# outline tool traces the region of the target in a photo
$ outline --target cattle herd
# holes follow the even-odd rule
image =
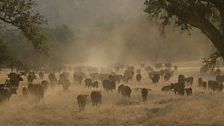
[[[118,93],[123,97],[129,100],[134,89],[140,90],[139,95],[141,95],[143,102],[147,101],[147,97],[152,89],[146,87],[138,88],[134,88],[130,85],[130,81],[134,82],[137,86],[144,78],[143,74],[147,73],[147,83],[157,85],[161,80],[169,84],[160,88],[162,92],[173,92],[178,95],[185,95],[189,96],[192,95],[194,77],[188,77],[181,74],[177,74],[178,67],[170,63],[162,64],[163,63],[158,63],[150,66],[143,64],[133,66],[129,65],[123,65],[119,64],[111,66],[107,68],[101,68],[99,71],[99,68],[95,67],[78,66],[74,67],[65,67],[55,70],[50,70],[41,68],[40,70],[32,70],[28,71],[12,72],[8,74],[8,78],[6,79],[4,84],[0,84],[0,103],[3,103],[9,101],[12,95],[17,95],[18,90],[22,89],[21,90],[23,97],[26,98],[32,96],[35,98],[38,103],[44,103],[44,97],[49,88],[53,88],[60,85],[62,87],[62,91],[66,92],[70,89],[72,85],[78,85],[83,87],[91,92],[88,94],[78,94],[75,98],[78,104],[79,111],[84,111],[87,99],[90,97],[93,106],[100,106],[103,101],[103,93],[106,92]],[[197,83],[196,81],[198,87],[208,91],[215,91],[222,92],[224,87],[223,85],[224,79],[224,75],[220,74],[213,80],[205,80],[201,77],[199,77]],[[26,83],[22,88],[18,88],[22,80]],[[171,78],[176,77],[173,75],[177,75],[176,82],[171,82]],[[40,80],[40,83],[35,83],[36,79]]]

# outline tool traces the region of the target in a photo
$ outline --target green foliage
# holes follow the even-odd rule
[[[173,23],[181,28],[181,30],[188,30],[192,27],[190,26],[200,27],[192,23],[193,18],[195,18],[195,20],[199,17],[207,20],[216,26],[221,30],[220,26],[223,25],[221,21],[221,17],[218,6],[216,5],[223,5],[224,3],[222,0],[146,0],[145,3],[146,7],[144,11],[149,14],[149,16],[153,17],[163,25],[167,25]]]
[[[28,39],[32,42],[33,45],[39,52],[47,54],[47,47],[45,44],[46,37],[40,32],[40,26],[44,23],[46,22],[44,18],[38,12],[34,10],[34,8],[36,5],[35,1],[33,0],[4,0],[0,1],[0,23],[2,24],[4,23],[9,24],[22,31],[23,33],[26,37]]]
[[[8,54],[10,58],[7,62],[6,64],[8,64],[11,68],[15,69],[39,69],[42,67],[55,67],[60,66],[63,61],[59,60],[63,57],[61,57],[61,53],[65,50],[61,47],[64,47],[66,44],[70,46],[73,39],[73,33],[67,25],[63,25],[55,28],[41,28],[41,32],[45,34],[48,39],[46,40],[48,45],[49,50],[48,52],[49,56],[39,54],[32,45],[25,37],[20,30],[6,30],[3,34],[5,37],[5,42],[7,42],[6,46],[7,46],[6,54]]]
[[[7,61],[9,58],[9,56],[5,53],[7,48],[6,44],[3,39],[4,38],[0,37],[0,64],[6,63],[4,62]]]

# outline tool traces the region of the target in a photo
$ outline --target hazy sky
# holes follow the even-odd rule
[[[86,57],[87,60],[94,60],[98,62],[102,60],[106,61],[110,60],[115,61],[133,61],[148,60],[150,59],[156,61],[161,60],[172,61],[178,59],[192,59],[206,57],[212,50],[212,46],[206,36],[202,34],[199,30],[193,29],[192,35],[189,36],[186,32],[182,34],[176,27],[169,27],[165,36],[161,36],[160,28],[158,24],[151,22],[144,12],[144,0],[46,0],[38,0],[39,5],[38,6],[39,11],[47,18],[50,26],[55,26],[63,24],[69,25],[72,29],[81,30],[82,32],[78,33],[79,39],[75,41],[73,46],[70,46],[67,53],[65,53],[68,58],[73,57],[75,58],[80,57]],[[82,52],[81,56],[74,55],[80,52]],[[94,61],[87,61],[92,62]]]
[[[45,15],[48,19],[49,25],[67,24],[72,25],[77,27],[80,26],[92,25],[98,23],[110,23],[119,22],[144,14],[143,10],[144,8],[144,0],[37,0],[39,4],[38,6],[41,13]]]

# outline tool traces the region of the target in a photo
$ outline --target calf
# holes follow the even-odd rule
[[[203,81],[202,84],[203,89],[205,90],[207,87],[207,82],[205,81]]]
[[[98,81],[94,81],[92,84],[93,89],[94,88],[98,88]]]
[[[143,98],[143,102],[145,102],[147,100],[148,90],[145,88],[144,87],[141,91],[141,93]]]
[[[192,88],[185,88],[186,95],[188,96],[192,95]]]
[[[203,81],[203,80],[200,76],[200,78],[198,78],[198,86],[201,87],[202,87],[203,83],[202,85]]]
[[[92,83],[92,79],[85,79],[84,82],[85,82],[85,86],[89,88],[90,86],[91,88]]]
[[[88,95],[78,95],[77,98],[77,102],[79,107],[79,111],[84,111],[86,103],[86,98],[87,100]]]
[[[142,77],[141,74],[137,74],[136,76],[136,80],[139,82],[140,82]]]

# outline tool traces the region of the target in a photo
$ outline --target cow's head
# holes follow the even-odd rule
[[[20,74],[17,74],[16,77],[17,81],[23,81],[23,79]]]

